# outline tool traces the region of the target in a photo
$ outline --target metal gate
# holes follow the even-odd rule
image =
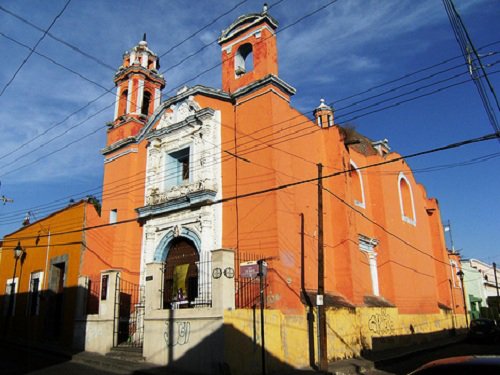
[[[114,331],[114,346],[127,347],[137,347],[142,348],[144,335],[144,299],[145,295],[144,290],[144,286],[132,283],[122,279],[117,275],[116,285]]]

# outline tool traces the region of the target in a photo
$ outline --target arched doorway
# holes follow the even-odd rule
[[[167,309],[172,308],[189,307],[192,302],[198,297],[198,270],[199,254],[193,242],[187,238],[177,237],[172,240],[169,246],[168,254],[165,260],[164,267],[163,294],[163,308]]]

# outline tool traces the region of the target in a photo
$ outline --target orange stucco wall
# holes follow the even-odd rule
[[[395,152],[384,157],[379,155],[365,155],[343,145],[342,136],[337,127],[319,129],[317,125],[291,108],[286,100],[268,87],[263,87],[238,99],[235,105],[235,129],[223,133],[223,144],[233,145],[232,152],[248,161],[237,158],[223,165],[223,190],[243,197],[225,204],[224,214],[223,243],[225,247],[237,248],[239,252],[269,256],[272,270],[269,277],[268,302],[271,306],[287,310],[300,309],[300,212],[305,215],[305,289],[317,289],[317,184],[312,182],[249,197],[246,194],[317,177],[317,162],[324,165],[323,176],[349,169],[351,159],[360,167],[399,157]],[[360,234],[377,239],[377,260],[380,295],[400,308],[403,313],[432,313],[438,311],[438,301],[450,307],[449,291],[445,287],[447,255],[443,240],[438,207],[434,201],[427,198],[425,191],[414,179],[410,168],[403,160],[362,171],[365,200],[365,208],[357,207],[354,203],[352,183],[347,173],[324,179],[324,202],[325,280],[327,292],[340,295],[356,305],[362,305],[364,297],[372,294],[372,283],[367,256],[358,249],[358,238]],[[404,173],[412,188],[415,211],[415,226],[402,220],[398,179],[400,171]]]
[[[146,158],[146,141],[137,144],[133,144],[106,155],[104,167],[103,193],[101,217],[91,222],[91,226],[100,226],[87,232],[87,246],[90,250],[86,255],[86,261],[82,270],[83,274],[90,276],[94,276],[107,269],[116,269],[122,271],[122,276],[127,280],[135,283],[139,282],[142,235],[142,228],[136,219],[137,215],[135,209],[144,205],[144,189]],[[116,223],[110,223],[110,214],[111,210],[116,210]]]

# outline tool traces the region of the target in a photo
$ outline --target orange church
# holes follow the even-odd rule
[[[145,39],[124,54],[122,64],[115,73],[116,102],[113,120],[107,124],[107,143],[101,151],[105,159],[101,217],[90,219],[86,245],[96,251],[87,254],[80,274],[90,277],[104,271],[118,272],[122,280],[140,287],[142,297],[129,306],[145,306],[144,357],[162,365],[183,358],[187,351],[164,358],[146,345],[157,333],[166,350],[181,350],[180,342],[189,345],[180,331],[161,333],[164,326],[171,327],[170,319],[178,319],[193,332],[202,308],[211,308],[218,280],[234,280],[234,300],[223,312],[220,329],[236,331],[227,342],[238,345],[239,340],[252,340],[252,327],[244,322],[252,318],[251,306],[259,306],[259,293],[254,290],[245,297],[240,265],[264,260],[267,266],[265,281],[265,315],[270,324],[269,355],[277,362],[300,368],[312,363],[303,347],[291,349],[292,342],[308,342],[307,313],[323,305],[330,323],[328,330],[328,361],[358,355],[364,350],[384,349],[390,342],[385,337],[400,337],[408,344],[417,339],[414,333],[431,334],[462,328],[464,315],[456,257],[446,250],[438,202],[416,180],[408,163],[384,140],[372,140],[335,122],[335,109],[318,96],[318,106],[310,117],[290,106],[296,88],[280,78],[276,31],[279,23],[266,11],[239,16],[217,39],[221,48],[222,87],[182,87],[174,96],[162,101],[161,91],[166,85],[158,58]],[[222,249],[234,255],[232,266],[213,267],[214,251]],[[148,300],[148,286],[157,281],[152,265],[162,272],[153,302]],[[238,368],[246,363],[233,352],[222,360]]]

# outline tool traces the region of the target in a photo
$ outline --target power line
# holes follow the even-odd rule
[[[278,31],[278,32],[282,31],[296,24],[306,18],[316,13],[330,5],[336,1],[333,1],[327,4],[326,4],[313,12],[306,15],[302,17]],[[212,22],[208,24],[197,32],[196,32],[189,37],[185,39],[181,42],[177,44],[177,46],[183,43],[187,40],[195,35],[200,31],[212,24],[218,19],[223,16],[219,16]],[[29,154],[25,154],[19,158],[14,161],[16,161],[27,156]],[[240,3],[234,8],[223,14],[227,14],[238,6],[242,4]],[[33,152],[45,146],[43,145],[32,151]],[[174,48],[175,46],[168,51],[161,56],[166,54]],[[280,1],[271,6],[274,6],[278,4],[282,1]],[[81,121],[77,126],[82,125]],[[65,135],[69,130],[64,132]],[[74,129],[76,126],[75,126],[70,129]],[[56,139],[61,137],[57,136]],[[54,138],[49,141],[50,143]],[[4,157],[8,155],[6,154]],[[17,150],[20,148],[16,149]],[[21,167],[22,168],[25,166]]]
[[[96,133],[100,128],[99,129],[84,136],[77,140],[72,142],[68,145],[61,148],[54,152],[52,152],[36,159],[36,160],[17,168],[17,170],[22,169],[43,159],[65,149],[70,145],[76,143],[89,136]],[[338,1],[339,0],[333,0],[328,3],[322,6],[314,11],[307,14],[303,16],[298,19],[277,32],[282,31],[297,24],[307,18],[315,14]],[[63,134],[65,134],[71,130],[87,121],[93,116],[91,116],[85,120],[77,125],[70,128],[66,130]],[[102,109],[97,113],[99,113],[115,104],[116,100],[106,107]],[[16,169],[7,172],[2,175],[3,176],[7,175],[16,171]],[[38,147],[37,149],[44,147],[48,142],[45,143],[45,144]],[[17,159],[24,158],[27,154],[25,154]],[[216,66],[219,66],[223,63],[221,62]],[[190,80],[192,80],[199,76],[199,75],[194,78]],[[59,136],[55,138],[61,138]],[[53,140],[52,138],[49,142]]]
[[[469,67],[469,72],[473,81],[476,86],[491,125],[496,133],[500,132],[500,127],[495,112],[488,96],[482,82],[482,78],[485,80],[496,104],[497,110],[500,111],[500,107],[498,99],[493,86],[490,81],[482,63],[479,55],[473,44],[468,32],[463,22],[452,1],[453,0],[442,0],[455,35],[457,41],[461,49],[464,58]],[[475,59],[470,58],[470,53],[474,53]],[[480,70],[481,74],[478,73]]]
[[[143,181],[138,180],[139,185],[140,183],[140,188],[144,188]],[[312,133],[320,130],[322,129],[316,128],[315,128],[309,133]],[[258,151],[258,150],[254,148],[250,151],[245,153],[246,154],[252,152]],[[392,106],[398,105],[398,103],[394,104]],[[123,189],[127,189],[127,187],[122,187]],[[289,140],[291,138],[289,138],[285,140]],[[282,141],[278,143],[282,143],[284,141]],[[266,145],[267,148],[270,145]],[[244,151],[240,152],[243,153],[244,153]],[[309,122],[309,120],[306,121]],[[436,90],[439,91],[441,90]],[[222,162],[222,159],[221,160]]]
[[[49,32],[47,32],[46,35],[58,42],[66,46],[85,57],[92,60],[102,66],[114,72],[116,69],[86,52],[83,51],[78,47],[56,36]],[[8,14],[35,29],[41,32],[45,32],[44,29],[36,25],[19,15],[11,11],[0,5],[0,10]]]
[[[0,31],[0,35],[14,43],[27,49],[31,52],[47,60],[53,64],[61,68],[66,70],[84,80],[95,85],[96,86],[106,91],[110,92],[111,90],[105,87],[99,83],[70,68],[58,62],[52,58],[48,56],[37,51],[33,48]]]
[[[323,175],[321,179],[328,179],[355,171],[363,170],[397,162],[408,159],[443,151],[461,147],[467,145],[500,138],[500,134],[493,133],[478,137],[457,142],[452,143],[447,145],[410,154],[403,156],[396,157],[382,161],[355,168],[350,168],[337,172]],[[206,202],[202,202],[192,206],[191,209],[214,205],[229,202],[234,200],[252,197],[273,192],[282,190],[312,182],[318,182],[320,178],[314,177],[280,185],[273,187],[218,199]],[[82,228],[72,231],[57,233],[51,233],[51,236],[80,232],[83,230],[89,230],[137,221],[137,218],[125,220],[88,227]],[[26,237],[12,237],[8,240],[21,240],[35,237],[29,236]],[[141,220],[148,220],[147,216]],[[43,235],[39,237],[49,236]]]
[[[22,68],[27,62],[43,39],[45,38],[49,31],[55,23],[64,12],[72,0],[68,0],[61,11],[58,13],[49,26],[46,30],[44,30],[43,34],[35,44],[33,48],[28,55],[22,62],[13,75],[0,92],[0,98],[6,90],[14,80]],[[0,6],[0,9],[5,9]]]
[[[60,125],[76,114],[80,112],[91,104],[103,97],[103,95],[100,95],[86,104],[86,105],[78,109],[61,121],[46,129],[45,131],[24,143],[12,151],[0,156],[0,160],[8,156],[12,155],[12,153],[17,151],[41,137]],[[211,22],[177,44],[161,55],[160,57],[162,57],[173,51],[173,50],[192,38],[205,28],[213,24],[218,20],[231,12],[249,0],[244,0],[239,3],[228,11],[217,17]],[[117,70],[88,54],[82,51],[77,47],[62,40],[49,33],[46,34],[52,38],[100,64],[114,71]],[[25,23],[38,30],[43,31],[42,29],[16,14],[0,6],[0,10],[1,10],[19,19]],[[13,41],[14,42],[31,49],[23,44],[9,37],[2,33],[3,36]],[[64,132],[64,135],[71,130],[83,124],[84,123],[80,123]],[[115,87],[108,88],[98,85],[108,92],[111,92]],[[270,6],[270,8],[279,4],[285,0],[280,0]],[[115,104],[116,98],[112,104],[103,108],[103,110],[108,108]],[[60,64],[56,63],[58,65],[73,72],[72,70]],[[41,54],[38,54],[47,58],[51,61],[53,60]],[[45,143],[46,144],[54,140],[54,138]],[[21,158],[27,156],[25,153]],[[46,145],[36,148],[39,149]],[[84,79],[88,80],[87,78],[82,76]],[[58,135],[55,139],[60,138]],[[94,83],[96,82],[92,81],[90,82]]]
[[[247,154],[253,152],[255,152],[259,150],[254,147],[250,148],[249,146],[249,151],[242,150],[239,154]],[[308,134],[314,133],[321,130],[321,129],[314,127]],[[400,104],[399,103],[395,103],[388,107],[396,106]],[[279,143],[290,140],[290,138],[287,138]],[[272,147],[274,146],[270,145],[266,144],[265,147]],[[138,181],[141,185],[143,186],[142,181]],[[442,90],[437,90],[434,92],[438,92]],[[82,193],[87,193],[90,191],[86,191]],[[96,187],[97,190],[101,187]],[[256,140],[260,142],[260,140],[256,139],[254,140]],[[461,82],[464,83],[468,81],[466,81]],[[276,145],[278,142],[275,142]],[[221,161],[223,160],[221,157]],[[366,115],[365,113],[363,116]],[[125,188],[126,190],[126,187],[122,187]],[[309,122],[309,120],[306,121]],[[356,116],[359,117],[361,116]],[[303,136],[305,135],[300,135]]]

